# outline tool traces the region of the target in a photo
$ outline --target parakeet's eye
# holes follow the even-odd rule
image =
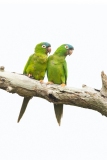
[[[68,49],[70,48],[66,45],[65,48]]]
[[[42,48],[46,48],[46,45],[42,45]]]

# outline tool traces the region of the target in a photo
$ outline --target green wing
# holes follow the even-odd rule
[[[49,75],[48,74],[49,64],[51,57],[52,56],[49,56],[47,62],[47,78]]]
[[[68,72],[67,69],[67,65],[66,61],[64,61],[63,68],[64,68],[65,78],[65,84],[67,84],[67,76]]]
[[[31,59],[34,54],[32,54],[28,59],[28,60],[24,68],[23,73],[26,74],[26,70],[28,66],[30,63]]]

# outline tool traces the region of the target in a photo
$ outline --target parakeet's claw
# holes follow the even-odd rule
[[[29,78],[36,79],[31,75],[33,74],[29,74],[25,75],[28,76]]]
[[[63,87],[67,84],[62,83],[61,86]]]
[[[49,81],[45,84],[49,85],[47,84],[55,84],[53,82]]]
[[[44,83],[44,81],[42,80],[38,81],[41,83]]]
[[[35,78],[30,74],[22,74],[30,78],[34,78],[33,79]]]
[[[32,78],[32,74],[28,74],[29,79],[31,76]]]

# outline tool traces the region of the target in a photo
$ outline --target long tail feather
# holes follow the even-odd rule
[[[63,104],[54,104],[54,109],[57,121],[60,127],[61,122],[61,118],[63,114]]]
[[[23,115],[27,107],[27,105],[29,101],[31,98],[32,97],[24,97],[21,109],[20,108],[19,118],[18,116],[18,121],[16,122],[19,122]]]

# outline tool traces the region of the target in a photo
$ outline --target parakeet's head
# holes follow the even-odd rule
[[[46,54],[51,52],[51,45],[47,42],[42,42],[38,44],[37,44],[35,48],[35,53],[38,53],[36,52]]]
[[[59,47],[58,47],[54,54],[57,54],[59,56],[65,56],[66,58],[67,55],[71,55],[73,53],[74,47],[72,45],[68,44],[63,44]]]

